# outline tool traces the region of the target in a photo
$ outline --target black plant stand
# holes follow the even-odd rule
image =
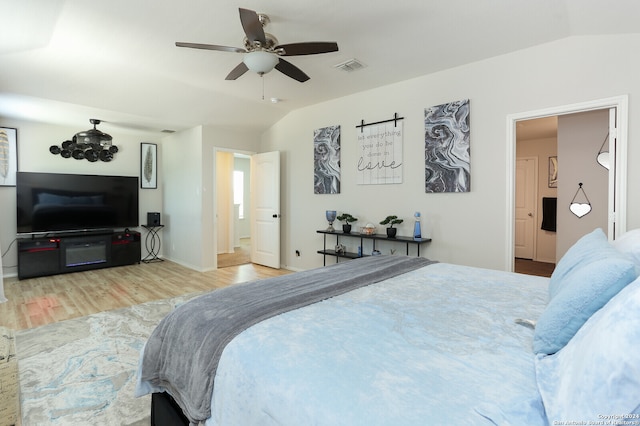
[[[161,244],[161,240],[160,235],[157,233],[164,228],[164,225],[142,225],[148,232],[145,238],[145,247],[148,252],[147,256],[141,261],[145,263],[158,262],[165,261],[158,256],[160,252]]]
[[[416,245],[416,255],[420,257],[420,246],[424,243],[430,243],[432,238],[421,238],[415,239],[412,237],[398,236],[390,238],[383,234],[344,233],[343,231],[335,231],[317,230],[316,232],[323,235],[324,245],[322,250],[318,250],[317,253],[322,254],[324,258],[322,263],[326,266],[326,256],[335,256],[338,263],[339,258],[354,259],[359,257],[368,256],[363,253],[339,252],[327,248],[327,235],[335,235],[336,239],[336,245],[338,244],[341,237],[351,237],[360,239],[360,246],[362,249],[364,240],[372,240],[372,250],[376,250],[376,241],[384,241],[396,243],[406,244],[406,255],[410,255],[410,245]]]

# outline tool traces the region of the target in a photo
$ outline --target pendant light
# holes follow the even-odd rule
[[[279,63],[279,59],[276,54],[266,51],[259,50],[246,53],[243,60],[248,69],[260,75],[262,75],[269,72]]]
[[[570,204],[570,211],[579,218],[581,218],[587,214],[592,210],[592,207],[587,196],[583,188],[583,183],[579,183],[579,187]],[[576,201],[576,200],[580,191],[583,195],[587,203],[583,203]]]
[[[609,138],[609,134],[608,132],[598,153],[596,159],[597,163],[608,170],[610,169],[610,159],[609,148],[606,144]]]

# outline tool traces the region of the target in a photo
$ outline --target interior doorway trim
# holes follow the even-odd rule
[[[616,196],[613,202],[613,209],[615,213],[615,235],[608,238],[616,238],[626,231],[627,193],[627,155],[628,133],[628,94],[614,97],[567,105],[513,114],[508,115],[506,120],[507,130],[506,153],[507,151],[506,202],[506,213],[505,270],[513,271],[514,265],[515,211],[514,206],[515,194],[516,126],[518,121],[598,110],[615,108],[617,132],[616,141],[616,175],[614,184]]]
[[[218,204],[215,189],[212,193],[212,206],[213,216],[212,237],[213,247],[212,247],[214,255],[213,269],[218,269],[217,254],[218,256],[218,220],[217,216],[218,208]],[[218,152],[221,152],[251,156],[257,152],[237,149],[220,147],[214,146],[212,152],[213,152],[212,159],[212,166],[213,170],[212,175],[212,188],[217,188],[217,169],[216,165]]]

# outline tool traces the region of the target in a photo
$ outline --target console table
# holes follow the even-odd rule
[[[341,258],[353,259],[369,255],[364,253],[363,244],[365,240],[372,240],[372,251],[376,249],[376,241],[385,241],[393,243],[399,243],[406,244],[406,254],[409,255],[410,251],[410,245],[415,245],[417,249],[417,256],[420,257],[420,246],[424,243],[432,242],[431,238],[425,238],[415,239],[412,237],[397,236],[391,239],[384,234],[343,233],[345,232],[337,230],[333,231],[321,230],[317,230],[316,232],[323,235],[324,245],[322,250],[316,252],[323,255],[323,264],[326,265],[326,256],[332,256],[336,257],[336,262]],[[341,238],[360,238],[361,254],[350,252],[336,252],[336,250],[327,248],[327,235],[335,235],[336,239],[336,245],[338,245]]]
[[[18,278],[22,279],[81,271],[136,264],[141,262],[141,237],[139,232],[126,229],[121,231],[103,231],[55,234],[37,237],[23,238],[18,238]]]
[[[160,251],[161,243],[160,237],[158,233],[165,225],[142,225],[148,232],[145,238],[145,247],[148,252],[147,256],[141,261],[145,263],[156,262],[160,262],[165,260],[161,258],[158,255]]]

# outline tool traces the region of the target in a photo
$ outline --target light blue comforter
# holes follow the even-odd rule
[[[212,416],[207,422],[208,426],[249,425],[455,425],[492,424],[534,425],[547,423],[536,385],[532,344],[533,330],[515,323],[516,318],[538,319],[547,301],[548,279],[483,269],[439,263],[306,307],[279,315],[249,328],[236,337],[224,350],[218,368],[212,402]]]

